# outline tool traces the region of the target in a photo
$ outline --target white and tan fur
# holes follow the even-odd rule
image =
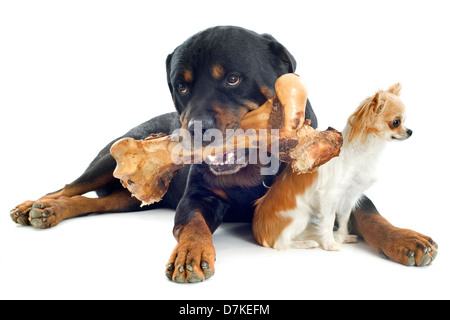
[[[343,145],[339,156],[320,167],[316,173],[307,175],[296,175],[288,166],[283,172],[265,196],[258,200],[253,223],[254,234],[260,244],[281,250],[291,248],[312,248],[321,245],[326,250],[340,250],[340,243],[357,242],[357,237],[348,233],[348,223],[351,212],[362,195],[376,180],[376,169],[379,158],[387,142],[393,140],[406,140],[413,132],[402,125],[405,119],[405,107],[399,97],[401,85],[396,83],[386,91],[380,91],[364,100],[355,112],[349,117],[348,122],[343,131]],[[280,200],[284,196],[294,197],[294,199]],[[333,232],[336,219],[339,230]]]

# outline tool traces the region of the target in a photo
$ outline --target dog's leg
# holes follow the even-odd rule
[[[423,266],[428,265],[436,258],[438,250],[438,244],[429,237],[408,229],[402,229],[394,226],[381,216],[371,201],[365,196],[362,197],[357,207],[353,212],[351,219],[352,225],[352,233],[355,233],[362,237],[366,242],[380,253],[394,261],[407,266]]]
[[[169,279],[178,283],[187,283],[200,282],[213,276],[215,271],[214,267],[215,259],[215,251],[212,240],[212,234],[203,216],[200,212],[194,212],[191,220],[185,225],[176,226],[174,233],[178,243],[173,252],[166,267],[166,274]]]
[[[55,192],[46,195],[38,199],[38,201],[25,201],[14,208],[10,213],[13,221],[19,224],[26,225],[30,225],[30,213],[33,207],[38,208],[38,202],[46,200],[55,200],[64,197],[64,198],[82,195],[88,192],[102,189],[115,180],[112,174],[114,166],[114,159],[109,154],[102,155],[100,154],[91,164],[85,172],[78,179]]]
[[[39,228],[46,228],[56,226],[61,220],[93,212],[104,212],[113,210],[122,211],[130,208],[139,207],[139,201],[131,197],[130,193],[121,186],[119,182],[114,179],[112,172],[115,164],[114,159],[108,154],[96,158],[83,175],[72,183],[67,185],[61,190],[48,194],[35,201],[26,201],[14,208],[10,213],[12,220],[18,224],[27,225],[32,225]],[[103,205],[106,200],[102,198],[118,191],[126,191],[120,198],[119,204],[114,202],[117,198],[113,198],[109,206]],[[97,191],[101,198],[95,198],[91,199],[79,196],[91,191]],[[127,196],[129,199],[124,200]]]
[[[303,239],[301,236],[304,232],[310,222],[310,218],[309,207],[300,205],[294,209],[286,211],[272,213],[271,220],[267,219],[268,215],[267,213],[261,217],[263,210],[264,202],[262,202],[259,209],[260,217],[258,218],[265,218],[266,230],[275,231],[276,236],[278,232],[275,227],[273,230],[270,225],[281,225],[284,227],[276,239],[272,247],[277,250],[285,250],[290,248],[305,249],[318,247],[319,245],[316,241],[308,239]],[[285,227],[284,225],[283,218],[291,220]],[[254,223],[261,223],[261,221],[254,221]],[[300,239],[296,239],[299,237],[300,235]]]
[[[140,205],[140,201],[132,197],[128,190],[121,188],[106,196],[98,198],[88,198],[80,195],[93,190],[84,186],[75,186],[71,184],[59,191],[45,196],[36,201],[26,201],[11,212],[12,219],[17,223],[24,225],[31,225],[37,228],[44,229],[56,226],[60,221],[89,213],[117,212],[126,211],[135,211],[139,209]]]
[[[333,235],[333,230],[336,214],[336,207],[334,199],[322,195],[320,198],[320,211],[317,216],[319,221],[318,225],[316,227],[316,232],[324,249],[328,251],[340,251],[340,244],[337,243]]]
[[[213,276],[215,271],[214,265],[215,261],[215,251],[212,239],[212,234],[222,221],[223,217],[229,208],[227,202],[213,192],[205,188],[201,188],[197,185],[192,184],[186,188],[186,193],[177,207],[175,219],[174,235],[178,242],[166,266],[166,274],[169,279],[178,283],[185,283],[200,282]]]
[[[78,195],[70,197],[63,196],[56,199],[46,198],[41,199],[33,204],[29,214],[30,218],[30,222],[32,226],[43,229],[56,226],[60,221],[89,213],[116,212],[135,210],[140,207],[140,201],[131,197],[131,195],[127,190],[123,189],[101,198],[89,198]]]
[[[26,201],[20,204],[13,209],[10,213],[12,220],[17,223],[25,226],[31,224],[30,217],[30,213],[35,209],[43,209],[44,205],[43,204],[51,200],[54,204],[59,199],[64,199],[66,200],[72,197],[79,196],[85,193],[96,190],[91,188],[87,185],[69,184],[62,189],[58,191],[51,193],[40,198],[36,201]],[[51,224],[52,227],[57,224]],[[58,222],[62,220],[60,218]]]
[[[358,242],[358,235],[350,235],[348,225],[352,209],[351,206],[346,204],[339,209],[336,213],[336,217],[338,224],[338,230],[334,233],[334,237],[337,243],[354,243]]]

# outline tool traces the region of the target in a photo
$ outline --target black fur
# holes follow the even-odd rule
[[[187,124],[194,119],[212,119],[207,125],[221,130],[238,128],[240,117],[251,110],[248,104],[261,105],[268,99],[261,91],[261,87],[266,87],[273,91],[275,82],[281,75],[295,71],[296,61],[286,48],[269,35],[263,35],[238,27],[215,27],[201,32],[191,37],[171,53],[166,59],[167,79],[177,112],[168,113],[150,120],[138,126],[106,146],[77,181],[91,181],[107,172],[112,172],[115,166],[115,162],[108,150],[114,142],[123,137],[131,137],[135,139],[144,139],[152,133],[164,133],[169,134],[182,126],[181,120]],[[179,171],[172,181],[168,191],[161,202],[152,207],[162,206],[176,209],[175,226],[187,224],[194,212],[201,211],[211,231],[215,230],[223,220],[230,221],[251,221],[253,213],[253,202],[262,196],[273,181],[275,176],[260,176],[260,167],[251,164],[234,174],[218,176],[212,173],[206,164],[186,166]],[[101,196],[105,196],[122,187],[118,181],[114,181],[96,191]],[[214,65],[220,65],[224,72],[223,78],[216,79],[210,74]],[[306,117],[312,120],[312,126],[317,127],[316,118],[308,100],[306,112]],[[241,78],[238,86],[227,86],[226,77],[231,74]],[[230,114],[226,122],[218,122],[216,106]],[[187,70],[191,72],[193,80],[189,82],[185,81],[184,74]],[[181,83],[188,88],[188,93],[181,93],[178,89]],[[217,194],[213,190],[221,190],[226,198]],[[136,205],[132,210],[141,210]]]
[[[176,49],[166,60],[167,76],[168,83],[177,111],[188,129],[191,120],[208,120],[206,130],[212,127],[222,130],[239,128],[240,115],[251,110],[248,106],[249,102],[260,105],[268,99],[261,91],[261,86],[273,90],[275,82],[281,75],[295,71],[296,63],[292,55],[270,35],[262,35],[237,27],[215,27],[194,35]],[[206,164],[191,166],[186,191],[178,205],[175,220],[175,226],[186,224],[192,212],[201,211],[211,231],[215,230],[223,220],[242,221],[251,221],[254,201],[264,195],[267,190],[263,183],[270,186],[274,177],[260,176],[260,167],[250,165],[231,175],[219,176],[213,174]],[[218,105],[231,115],[232,121],[221,122],[214,107]],[[223,77],[217,79],[212,76],[211,72],[215,65],[223,66]],[[226,79],[228,75],[238,76],[241,80],[237,86],[227,86]],[[317,120],[308,102],[307,115],[316,127]],[[210,189],[220,189],[227,195],[226,199],[214,193]],[[184,75],[187,70],[192,74],[193,81],[186,81]],[[183,89],[187,88],[187,92],[179,92],[180,83]],[[183,182],[174,180],[171,185]]]

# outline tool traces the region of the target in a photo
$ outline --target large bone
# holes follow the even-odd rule
[[[111,147],[111,153],[116,160],[117,164],[114,174],[131,193],[145,205],[160,201],[167,191],[170,182],[177,170],[194,161],[204,161],[213,152],[238,149],[257,148],[262,144],[270,150],[270,143],[279,143],[279,152],[277,156],[281,161],[290,162],[293,170],[298,173],[305,173],[314,171],[318,167],[339,154],[342,143],[342,134],[330,128],[326,131],[318,131],[309,126],[310,121],[305,119],[305,111],[307,95],[306,89],[300,77],[293,74],[286,74],[278,79],[275,85],[275,95],[260,107],[244,115],[241,121],[242,130],[253,129],[279,129],[279,135],[271,136],[271,130],[267,130],[268,134],[263,137],[267,140],[261,142],[258,134],[242,137],[238,134],[220,148],[212,148],[206,147],[186,150],[180,142],[177,136],[160,134],[153,135],[146,139],[137,141],[131,138],[125,138],[118,141]]]

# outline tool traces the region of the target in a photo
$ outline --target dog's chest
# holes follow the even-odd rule
[[[322,195],[326,195],[327,198],[336,198],[337,200],[344,198],[353,198],[358,197],[372,185],[376,180],[376,166],[379,158],[373,154],[361,154],[357,155],[344,149],[341,156],[334,159],[319,169],[320,179],[318,187],[316,190],[321,190]]]
[[[359,196],[376,182],[376,168],[378,160],[378,156],[371,154],[358,156],[352,155],[343,160],[341,172],[343,176],[341,177],[342,189],[346,194],[346,196],[352,197]]]
[[[376,179],[374,171],[374,167],[370,168],[366,166],[359,166],[356,164],[351,170],[354,174],[347,180],[347,184],[345,188],[350,196],[354,195],[355,196],[362,194],[365,191],[373,184],[375,183]]]

